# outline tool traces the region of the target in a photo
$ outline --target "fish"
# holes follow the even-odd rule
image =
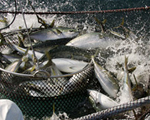
[[[85,87],[88,82],[88,80],[92,76],[93,68],[93,67],[90,63],[90,65],[85,67],[84,69],[77,73],[68,74],[65,76],[64,76],[56,70],[59,70],[53,66],[51,73],[51,77],[46,80],[44,80],[28,81],[20,83],[19,86],[18,90],[20,89],[24,89],[22,90],[25,91],[26,94],[32,96],[33,93],[37,93],[34,95],[42,95],[39,97],[53,97],[68,94],[72,92],[76,92],[80,90],[84,87]],[[52,76],[56,76],[57,77],[52,77]]]
[[[53,77],[48,78],[48,80],[29,81],[22,83],[18,86],[21,86],[17,89],[20,89],[25,88],[23,89],[27,92],[26,93],[31,95],[31,91],[35,91],[38,92],[39,90],[39,94],[37,95],[41,94],[43,96],[47,97],[51,97],[63,95],[68,94],[72,92],[78,91],[82,89],[82,88],[86,86],[88,80],[92,75],[93,70],[93,66],[90,64],[91,65],[84,67],[86,68],[75,74],[76,73],[68,74],[66,76],[60,75],[60,77],[57,77],[58,74],[52,74],[51,76],[55,75],[56,77]],[[54,71],[58,68],[52,70],[54,70]],[[57,72],[53,72],[51,73],[55,73]],[[66,78],[70,77],[69,78],[69,79]],[[45,88],[47,89],[44,89]],[[29,91],[26,91],[27,90]]]
[[[94,18],[97,23],[98,23],[101,30],[101,32],[92,32],[81,35],[73,39],[66,44],[66,46],[72,46],[77,47],[82,49],[86,49],[90,50],[98,48],[105,49],[109,46],[116,44],[120,44],[122,40],[122,37],[125,38],[120,34],[111,30],[106,30],[103,24],[107,23],[106,22],[106,19],[102,20],[104,21],[101,21],[95,17],[96,18]]]
[[[116,98],[117,96],[117,95],[119,88],[119,83],[118,85],[117,80],[115,80],[113,76],[106,70],[102,67],[94,60],[94,56],[91,57],[91,58],[94,65],[94,69],[95,75],[102,87],[107,94],[111,97]]]
[[[123,30],[124,34],[124,39],[128,39],[132,40],[132,39],[137,41],[137,39],[140,39],[135,35],[137,34],[135,34],[129,29],[124,26],[124,18],[122,18],[122,21],[120,25],[114,28],[119,28],[120,26]]]
[[[52,78],[51,79],[53,84],[59,85],[62,86],[66,84],[67,84],[68,80],[66,77],[60,77],[54,78],[56,77]],[[49,72],[51,76],[62,76],[63,75],[60,70],[59,70],[55,64],[56,63],[52,63],[52,65],[50,67],[50,72]]]
[[[48,52],[44,53],[47,55],[47,59],[49,59],[39,64],[38,68],[38,72],[35,68],[37,67],[34,65],[28,69],[23,72],[24,73],[33,74],[37,74],[35,75],[39,77],[43,77],[43,74],[39,73],[41,72],[45,72],[48,78],[50,78],[52,76],[61,76],[63,75],[60,70],[59,70],[55,64],[52,60],[50,54],[49,56]],[[61,84],[59,85],[65,84],[68,80],[64,77],[52,77],[54,78],[50,79],[52,84]]]
[[[73,39],[66,44],[66,46],[72,46],[82,49],[90,50],[98,48],[105,49],[109,46],[111,45],[118,44],[123,40],[119,39],[113,37],[106,33],[94,32],[89,32],[91,33],[87,33]]]
[[[13,72],[17,72],[20,66],[21,62],[22,61],[17,60],[15,61],[6,67],[5,70]]]
[[[127,38],[123,35],[119,33],[112,30],[108,30],[109,32],[117,37],[121,38],[123,40]]]
[[[18,46],[14,44],[12,44],[14,49],[20,53],[23,54],[25,53],[26,49]],[[35,51],[35,56],[36,56],[38,60],[42,59],[42,58],[44,55],[45,54]],[[30,59],[34,58],[33,57],[33,51],[31,50],[29,50],[28,53]]]
[[[125,56],[124,69],[124,77],[122,79],[122,88],[121,86],[120,91],[121,95],[119,96],[120,100],[120,104],[128,102],[133,101],[133,98],[131,86],[131,81],[129,75],[128,66],[127,65],[128,61],[128,57]]]
[[[7,63],[10,63],[15,62],[15,61],[20,59],[22,57],[20,55],[14,54],[3,54],[0,56],[4,59],[6,59],[4,60],[9,62]]]
[[[89,95],[89,99],[93,106],[93,107],[96,111],[100,111],[101,110],[106,109],[119,105],[119,103],[118,103],[112,99],[102,93],[95,90],[87,89],[89,90],[87,90]]]
[[[63,72],[70,73],[76,72],[83,69],[88,63],[89,62],[80,61],[67,58],[56,58],[52,59],[53,62],[59,70]]]
[[[5,39],[2,35],[1,33],[2,38],[1,36],[1,40],[3,41],[3,44],[5,44],[11,48],[11,49],[16,51],[20,53],[21,54],[25,54],[25,52],[27,49],[28,48],[23,48],[16,45],[9,40],[10,39]],[[35,53],[36,58],[39,60],[43,58],[44,54],[36,51],[34,51]],[[33,55],[33,50],[28,50],[28,55],[30,59],[33,59],[34,53]],[[6,41],[7,41],[7,42],[6,43]]]
[[[74,29],[69,28],[65,27],[58,27],[54,28],[54,27],[52,28],[42,29],[38,31],[34,32],[30,34],[31,39],[32,39],[42,42],[48,42],[49,45],[54,45],[59,44],[63,43],[62,44],[66,43],[70,40],[74,38],[78,35],[78,32]]]
[[[21,66],[21,68],[25,67],[27,60],[28,62],[28,58],[27,54],[29,49],[28,48],[25,52],[25,54],[19,59],[13,62],[4,69],[11,72],[18,72],[18,70]]]
[[[95,52],[95,50],[86,50],[78,48],[72,47],[74,46],[70,46],[60,45],[62,46],[58,46],[53,49],[49,50],[49,53],[52,58],[68,58],[73,59],[80,60],[88,62],[90,62],[91,54],[92,56]]]

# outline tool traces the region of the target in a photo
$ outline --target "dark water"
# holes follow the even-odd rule
[[[47,18],[51,18],[54,17],[56,21],[60,21],[61,24],[62,18],[64,22],[65,20],[65,25],[74,27],[78,25],[82,25],[88,27],[93,27],[90,29],[94,30],[96,29],[92,26],[96,23],[94,19],[95,15],[99,20],[107,19],[107,23],[106,28],[110,28],[120,24],[123,17],[125,20],[125,26],[130,27],[131,30],[142,33],[145,32],[149,34],[149,14],[150,10],[146,10],[148,11],[138,11],[126,12],[114,13],[110,13],[100,14],[102,13],[96,14],[85,14],[65,15],[46,15],[47,21],[50,20]],[[71,0],[29,0],[33,3],[32,4],[36,11],[41,11],[45,12],[50,11],[92,11],[107,10],[116,9],[129,8],[141,7],[150,6],[150,4],[149,0],[124,0],[126,1],[120,0]],[[1,0],[0,3],[0,10],[7,10],[14,11],[15,9],[15,4],[14,0]],[[32,11],[33,11],[27,0],[23,0],[21,1],[17,0],[17,10]],[[41,16],[44,17],[44,16],[45,15]],[[2,15],[1,13],[0,16]],[[144,25],[144,30],[143,28]]]
[[[42,8],[44,10],[46,8],[45,12],[46,11],[82,11],[89,10],[87,11],[94,10],[100,10],[117,9],[126,8],[139,7],[150,6],[150,4],[149,0],[124,0],[126,1],[120,0],[87,0],[30,0],[32,3],[34,7],[38,8]],[[1,0],[1,2],[0,2],[2,5],[0,7],[1,10],[9,8],[10,10],[13,4],[14,4],[14,0]],[[29,8],[28,5],[28,0],[17,0],[18,5],[20,2],[21,6],[25,6],[24,5]],[[19,4],[18,6],[20,6]]]

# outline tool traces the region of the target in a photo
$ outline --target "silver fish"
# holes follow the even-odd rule
[[[111,37],[108,33],[108,35],[104,33],[95,32],[91,32],[91,33],[84,34],[80,36],[73,39],[66,44],[66,46],[72,46],[77,47],[83,49],[91,49],[100,48],[104,48],[104,49],[109,46],[112,45],[116,44],[121,42],[121,39],[117,39],[113,37]]]
[[[50,41],[50,40],[52,41],[53,39],[56,43],[56,40],[64,39],[68,39],[71,40],[71,39],[76,37],[78,34],[78,32],[73,29],[62,27],[56,27],[58,28],[53,28],[43,29],[39,31],[32,33],[30,35],[31,38],[42,42]]]
[[[96,62],[94,59],[94,56],[92,56],[92,61],[94,65],[94,69],[96,77],[100,83],[102,87],[109,96],[115,98],[117,97],[117,93],[119,89],[119,86],[117,82],[113,77],[111,74],[108,74],[110,73],[103,68],[97,63]]]
[[[128,63],[128,59],[129,58],[125,57],[124,68],[124,77],[122,79],[123,85],[121,89],[120,87],[121,96],[119,96],[120,98],[120,103],[124,103],[128,102],[133,101],[133,97],[131,89],[131,81],[129,75],[127,64]]]
[[[24,54],[26,50],[25,48],[22,48],[14,44],[12,44],[14,49],[19,52],[19,53]],[[38,60],[40,60],[44,55],[45,54],[35,51],[35,54]],[[29,50],[28,53],[30,59],[34,58],[33,57],[33,51],[31,50]]]
[[[70,58],[80,60],[86,61],[90,61],[89,59],[91,58],[91,54],[92,56],[95,52],[95,50],[86,50],[78,48],[76,48],[72,46],[68,46],[62,45],[63,46],[59,46],[49,51],[50,56],[53,58]]]
[[[99,111],[103,109],[106,109],[119,105],[117,102],[105,95],[100,92],[99,92],[95,90],[88,90],[90,102],[91,102],[96,111]]]
[[[27,57],[28,50],[28,48],[25,52],[25,54],[19,59],[13,62],[4,69],[11,72],[17,72],[20,67],[22,66],[22,68],[23,68],[28,60],[28,55]]]
[[[3,54],[2,57],[6,59],[11,63],[15,61],[20,59],[22,57],[16,54],[7,54],[9,55],[5,54],[7,55]]]
[[[51,60],[55,63],[55,64],[58,69],[63,72],[69,73],[73,73],[83,69],[88,63],[87,62],[75,60],[66,58],[55,58]]]
[[[5,39],[4,38],[1,33],[0,35],[1,35],[3,39],[2,40],[3,42],[13,50],[16,50],[17,51],[21,54],[25,54],[25,53],[27,49],[23,48],[18,46],[13,43],[11,43],[13,42],[8,39],[7,40]],[[35,51],[35,54],[38,60],[42,58],[44,55],[45,54]],[[33,56],[33,51],[32,50],[28,50],[28,55],[30,59],[32,59],[34,55]],[[7,42],[6,43],[6,41],[7,41]]]

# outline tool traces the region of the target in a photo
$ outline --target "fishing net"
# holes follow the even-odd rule
[[[14,72],[5,71],[5,67],[8,66],[4,63],[3,59],[0,64],[1,70],[0,75],[0,79],[1,77],[0,83],[1,99],[6,98],[11,100],[15,102],[21,109],[24,114],[26,120],[27,119],[44,119],[49,116],[50,117],[53,113],[53,106],[55,106],[55,111],[56,113],[63,112],[74,115],[74,111],[77,110],[77,106],[83,102],[84,102],[87,97],[86,89],[90,86],[91,82],[91,78],[93,77],[93,65],[90,64],[85,67],[82,71],[78,71],[77,73],[71,74],[64,76],[57,76],[49,77],[48,71],[37,71],[36,74],[18,74]],[[9,38],[11,38],[15,39],[15,32],[17,32],[13,30],[14,34],[11,33],[5,34],[5,37],[9,36]],[[1,51],[5,51],[4,50],[9,48],[9,45],[2,45],[1,47]],[[19,42],[15,41],[11,41],[16,44]],[[82,80],[76,83],[77,79]],[[69,83],[68,82],[69,80],[73,81]],[[39,85],[37,86],[33,86],[37,84]],[[30,81],[30,83],[27,82]]]
[[[88,59],[89,64],[80,71],[76,73],[62,76],[56,76],[52,77],[49,73],[49,69],[45,69],[41,71],[36,71],[36,74],[18,74],[14,72],[9,72],[5,70],[8,64],[2,59],[0,62],[0,99],[6,98],[11,100],[15,102],[19,107],[22,110],[25,120],[44,120],[50,118],[54,111],[57,115],[60,114],[60,119],[67,119],[64,114],[66,113],[69,117],[71,119],[77,118],[82,119],[94,119],[107,118],[107,114],[111,119],[116,118],[134,118],[134,114],[119,114],[119,113],[134,109],[138,107],[142,108],[140,115],[146,113],[147,108],[139,107],[149,103],[149,97],[141,100],[141,98],[148,96],[149,84],[149,77],[148,80],[143,80],[144,85],[145,89],[141,96],[138,96],[139,101],[134,102],[136,103],[127,104],[114,108],[107,109],[100,112],[96,112],[89,100],[89,94],[87,93],[87,89],[94,89],[102,92],[107,95],[98,81],[95,77],[93,64],[90,63],[90,59]],[[86,14],[78,13],[65,13],[53,15],[46,13],[46,15],[42,14],[41,16],[48,19],[55,18],[56,24],[62,26],[72,27],[78,29],[81,34],[83,34],[86,32],[96,31],[100,31],[99,26],[94,19],[96,17],[102,20],[107,19],[107,23],[105,25],[105,29],[113,28],[117,33],[118,31],[122,34],[124,33],[120,28],[116,29],[121,22],[123,17],[125,21],[124,26],[129,28],[136,33],[134,33],[140,37],[144,35],[144,39],[135,53],[141,54],[148,58],[150,49],[142,45],[149,44],[149,38],[150,34],[149,29],[149,13],[149,9],[145,7],[138,10],[134,10],[132,9],[129,13],[128,9],[123,12],[120,10],[98,12],[92,13],[84,13]],[[116,57],[119,55],[130,54],[133,50],[128,48],[135,47],[130,44],[131,41],[127,41],[131,46],[123,50],[124,40],[120,49],[116,50],[114,45],[107,48],[107,52],[100,50],[97,57],[98,63],[105,67],[109,71],[115,73],[114,78],[117,73],[112,67],[116,67],[114,66],[117,65],[110,62],[112,57]],[[10,39],[14,44],[18,44],[18,33],[21,32],[27,35],[26,28],[21,30],[13,30],[10,32],[4,32],[3,34],[6,39]],[[77,60],[83,60],[85,56],[84,54],[93,55],[96,53],[88,50],[83,54],[81,49],[80,53],[76,48],[71,49],[67,48],[62,45],[55,50],[67,51],[72,50],[73,55],[76,56],[76,51],[81,54],[76,57]],[[0,46],[0,52],[10,48],[9,44],[5,44]],[[52,57],[62,57],[65,56],[61,54],[55,54],[55,51],[51,51]],[[149,60],[145,59],[145,63],[144,65],[146,70],[149,71]],[[35,31],[38,29],[30,28],[31,32]],[[109,6],[115,5],[112,1]],[[71,58],[72,55],[65,55]],[[132,62],[135,64],[142,64],[138,63]],[[75,82],[80,79],[82,81]],[[131,107],[136,104],[138,106]],[[72,79],[72,82],[67,82]],[[121,9],[124,6],[120,6]],[[127,106],[130,109],[126,109]],[[121,111],[117,110],[121,108]],[[112,117],[111,115],[117,115]],[[64,11],[67,7],[63,9]],[[104,66],[107,64],[109,66]],[[140,105],[137,103],[141,103]]]

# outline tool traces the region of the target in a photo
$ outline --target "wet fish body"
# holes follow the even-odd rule
[[[91,60],[89,60],[92,54],[93,55],[95,52],[95,50],[91,50],[91,51],[78,48],[76,48],[72,46],[68,46],[62,45],[63,46],[59,46],[55,48],[50,50],[49,53],[52,58],[66,58],[80,60],[89,62]]]
[[[15,50],[22,54],[24,54],[26,50],[25,48],[22,48],[14,44],[13,46]],[[35,54],[38,60],[40,60],[44,55],[45,54],[35,51]],[[34,58],[33,57],[33,51],[31,50],[29,50],[28,53],[30,59]]]
[[[89,98],[91,102],[92,103],[94,108],[98,111],[103,110],[101,109],[106,109],[119,105],[117,102],[105,95],[95,90],[88,90],[89,96]]]
[[[63,72],[69,73],[73,73],[83,69],[88,63],[87,62],[75,60],[66,58],[55,58],[51,60],[55,63],[55,64],[58,69]]]
[[[95,75],[98,80],[100,83],[105,92],[111,97],[116,98],[118,90],[119,90],[119,86],[117,82],[113,77],[114,76],[112,76],[107,72],[109,71],[107,71],[103,68],[97,63],[96,62],[94,59],[94,57],[92,57],[92,59],[94,66]]]
[[[78,32],[77,32],[73,29],[62,27],[56,27],[58,28],[53,28],[43,29],[36,32],[30,34],[30,37],[33,39],[43,42],[50,41],[55,41],[56,43],[56,40],[66,40],[65,42],[66,42],[72,39],[73,38],[75,38],[78,34]],[[60,42],[62,41],[58,41]]]
[[[10,63],[15,62],[15,61],[20,59],[21,57],[21,56],[13,54],[8,54],[10,55],[4,55],[0,56],[7,60],[4,61],[9,61]]]
[[[101,49],[105,48],[104,49],[111,45],[115,44],[117,42],[121,42],[120,41],[120,40],[118,41],[118,38],[117,40],[114,38],[108,35],[104,35],[98,32],[92,32],[90,33],[84,34],[80,36],[73,39],[66,44],[66,46],[72,46],[77,47],[83,49],[88,49],[103,48]]]
[[[125,57],[124,68],[124,77],[122,79],[123,84],[122,88],[120,88],[121,95],[120,98],[121,99],[120,103],[124,103],[128,102],[133,101],[133,97],[131,89],[131,82],[129,76],[128,68],[127,65],[128,59],[129,58]]]

